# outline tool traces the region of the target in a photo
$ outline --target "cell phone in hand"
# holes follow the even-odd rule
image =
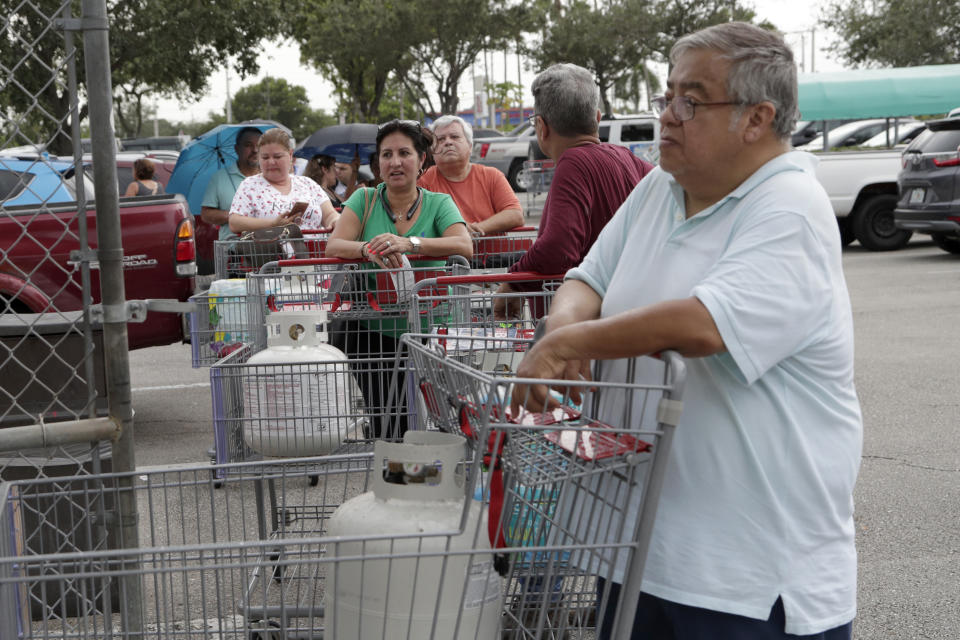
[[[290,216],[298,221],[299,219],[308,208],[308,202],[299,201],[294,203],[290,213]]]

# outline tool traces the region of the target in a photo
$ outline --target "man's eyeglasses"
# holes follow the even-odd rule
[[[535,128],[536,127],[537,117],[541,118],[544,117],[540,114],[535,114],[528,117],[528,121],[531,127]]]
[[[651,102],[655,112],[658,116],[663,114],[669,106],[672,110],[675,118],[681,122],[693,119],[695,115],[695,108],[700,107],[735,105],[741,106],[747,103],[730,101],[720,102],[697,102],[687,96],[676,96],[669,100],[664,96],[660,95],[652,98]]]

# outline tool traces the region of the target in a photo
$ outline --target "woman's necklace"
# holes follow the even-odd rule
[[[406,213],[406,220],[410,220],[414,215],[422,200],[422,190],[420,187],[416,187],[417,191],[417,195],[413,203]],[[397,222],[397,216],[392,209],[388,200],[386,190],[385,188],[382,196],[385,210],[388,216],[394,224]]]

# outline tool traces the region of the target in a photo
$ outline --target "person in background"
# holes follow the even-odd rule
[[[323,154],[319,154],[310,159],[304,170],[303,175],[317,182],[330,199],[333,206],[338,211],[342,209],[342,202],[336,195],[334,190],[337,184],[337,176],[335,166],[335,159],[331,156]]]
[[[335,162],[335,169],[338,182],[334,189],[336,195],[341,201],[346,202],[353,193],[362,186],[359,182],[359,157],[355,157],[351,163]]]
[[[333,207],[328,196],[316,182],[308,178],[291,174],[293,160],[292,142],[288,134],[280,128],[273,128],[263,134],[258,144],[258,159],[261,173],[244,179],[239,185],[230,207],[229,222],[230,229],[235,233],[294,223],[304,229],[311,230],[334,227],[339,215]],[[303,202],[305,207],[301,212],[296,205]]]
[[[531,271],[546,274],[563,274],[580,263],[602,230],[632,190],[653,167],[633,154],[626,147],[599,142],[598,125],[601,117],[599,89],[590,71],[573,64],[556,64],[541,72],[533,81],[534,113],[531,117],[541,149],[555,164],[555,171],[543,209],[536,242],[508,271]],[[523,299],[499,297],[495,310],[498,315],[515,317]],[[530,289],[533,285],[505,284],[500,287],[501,293]],[[533,314],[538,317],[544,314],[538,303]],[[506,309],[508,299],[512,309]]]
[[[418,183],[428,190],[451,195],[473,236],[481,236],[503,232],[522,225],[524,221],[521,205],[503,173],[494,168],[471,163],[470,158],[473,144],[472,127],[459,116],[445,115],[436,119],[431,128],[434,134],[433,156],[436,164],[425,171]]]
[[[673,348],[686,358],[686,392],[666,470],[631,639],[849,640],[856,611],[857,577],[853,491],[860,464],[863,426],[854,380],[854,336],[851,306],[843,272],[840,237],[830,201],[816,177],[816,158],[790,148],[791,133],[798,115],[797,71],[793,53],[780,34],[733,21],[681,37],[671,49],[667,94],[653,99],[660,116],[660,165],[634,191],[557,293],[543,335],[518,367],[518,377],[577,379],[594,359],[604,360],[602,381],[624,381],[632,365],[642,376],[635,381],[662,380],[662,367],[653,358],[633,358]],[[612,583],[609,601],[615,605],[625,566],[619,562],[597,581],[601,591]],[[625,517],[635,518],[639,504],[624,504]],[[602,619],[612,623],[613,611],[607,606]],[[597,638],[611,637],[603,624]],[[520,388],[513,396],[521,399],[529,388]]]
[[[375,187],[383,182],[380,172],[378,155],[375,151],[370,154],[369,161],[370,170],[373,175],[373,180],[366,186]]]
[[[144,158],[140,158],[135,161],[133,167],[134,180],[128,186],[124,194],[125,197],[155,195],[165,193],[163,185],[154,179],[155,168],[153,163],[150,159]]]
[[[235,239],[236,235],[231,232],[228,222],[230,207],[238,187],[243,180],[259,173],[258,156],[258,145],[262,132],[254,127],[246,127],[238,131],[234,148],[238,160],[221,168],[213,174],[207,185],[202,202],[201,211],[201,219],[210,224],[219,225],[219,241]]]
[[[345,204],[341,221],[331,235],[326,248],[326,257],[367,260],[366,269],[384,268],[395,269],[403,266],[404,254],[443,257],[458,254],[470,260],[473,253],[472,242],[460,213],[449,195],[430,192],[417,185],[429,144],[418,123],[394,120],[380,126],[376,140],[384,183],[377,187],[358,190]],[[402,433],[390,431],[389,417],[400,413],[399,432],[405,429],[402,406],[386,407],[387,392],[393,372],[393,363],[399,344],[399,338],[407,329],[406,319],[361,320],[362,326],[353,326],[344,332],[344,344],[335,344],[354,360],[353,366],[367,406],[386,413],[374,419],[371,430],[374,437],[398,437]],[[417,266],[442,266],[443,260],[418,262]],[[364,225],[363,218],[369,205],[370,214]],[[396,388],[405,389],[402,379]]]

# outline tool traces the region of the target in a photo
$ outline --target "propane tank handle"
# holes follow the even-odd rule
[[[380,440],[375,442],[372,482],[373,492],[378,499],[445,500],[465,497],[465,469],[461,464],[466,454],[466,440],[460,436],[439,432],[409,431],[404,434],[404,442],[397,443]],[[440,481],[436,484],[427,483],[397,484],[388,482],[383,478],[388,462],[440,464]]]
[[[268,347],[284,346],[294,347],[315,346],[328,342],[328,335],[326,331],[321,331],[318,327],[327,328],[327,312],[323,310],[315,310],[310,312],[296,311],[280,311],[269,314],[266,320],[267,343]]]

